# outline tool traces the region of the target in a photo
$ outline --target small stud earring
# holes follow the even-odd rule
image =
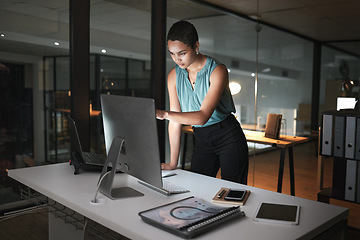
[[[197,51],[196,53],[198,56],[199,52],[199,51]]]

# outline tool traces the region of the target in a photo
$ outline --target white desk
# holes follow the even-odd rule
[[[89,172],[73,175],[74,168],[67,163],[58,164],[12,170],[9,170],[8,175],[12,178],[22,183],[86,217],[95,221],[131,239],[161,239],[165,240],[181,238],[147,224],[138,216],[138,212],[193,195],[203,198],[211,202],[212,198],[221,187],[230,187],[245,188],[251,191],[250,197],[242,209],[245,213],[246,217],[200,236],[195,239],[229,239],[273,240],[290,239],[311,239],[326,231],[339,223],[346,221],[348,214],[348,209],[296,197],[242,185],[181,170],[176,170],[177,176],[167,178],[169,181],[189,189],[190,193],[175,195],[168,197],[154,191],[138,183],[136,179],[125,174],[117,174],[113,185],[118,188],[123,181],[129,186],[145,194],[143,197],[131,198],[119,200],[111,200],[107,198],[105,203],[100,205],[94,205],[90,203],[94,196],[97,182],[99,178],[99,173]],[[252,218],[260,201],[264,201],[284,203],[294,203],[301,205],[300,216],[300,225],[292,226],[254,222]],[[98,197],[106,198],[99,193]]]

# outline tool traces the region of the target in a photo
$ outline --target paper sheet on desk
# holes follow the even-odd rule
[[[176,173],[172,172],[174,171],[168,170],[162,170],[162,177],[164,178],[176,175]]]

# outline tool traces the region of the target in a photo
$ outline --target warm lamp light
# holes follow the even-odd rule
[[[230,91],[232,95],[234,95],[238,94],[241,90],[241,85],[239,83],[235,82],[230,82],[229,85]]]

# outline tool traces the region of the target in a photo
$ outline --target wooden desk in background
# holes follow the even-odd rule
[[[261,144],[270,145],[281,149],[280,157],[277,192],[282,192],[283,172],[285,159],[286,149],[288,149],[289,156],[289,160],[290,180],[291,195],[295,196],[295,187],[294,172],[293,153],[293,149],[292,147],[298,144],[303,143],[308,141],[308,138],[304,137],[291,136],[281,135],[279,139],[268,138],[264,136],[264,132],[249,130],[243,130],[246,138],[248,142],[258,143]],[[191,126],[183,126],[182,130],[185,134],[185,142],[187,139],[187,134],[193,134],[193,130]],[[183,154],[182,163],[182,167],[184,170],[185,160],[185,154]],[[186,141],[184,144],[184,153],[186,150]]]
[[[94,110],[90,110],[89,113],[90,111],[90,116],[93,117],[94,117],[98,116],[101,112],[102,111]],[[71,113],[71,110],[69,109],[55,109],[55,111],[66,113]]]

